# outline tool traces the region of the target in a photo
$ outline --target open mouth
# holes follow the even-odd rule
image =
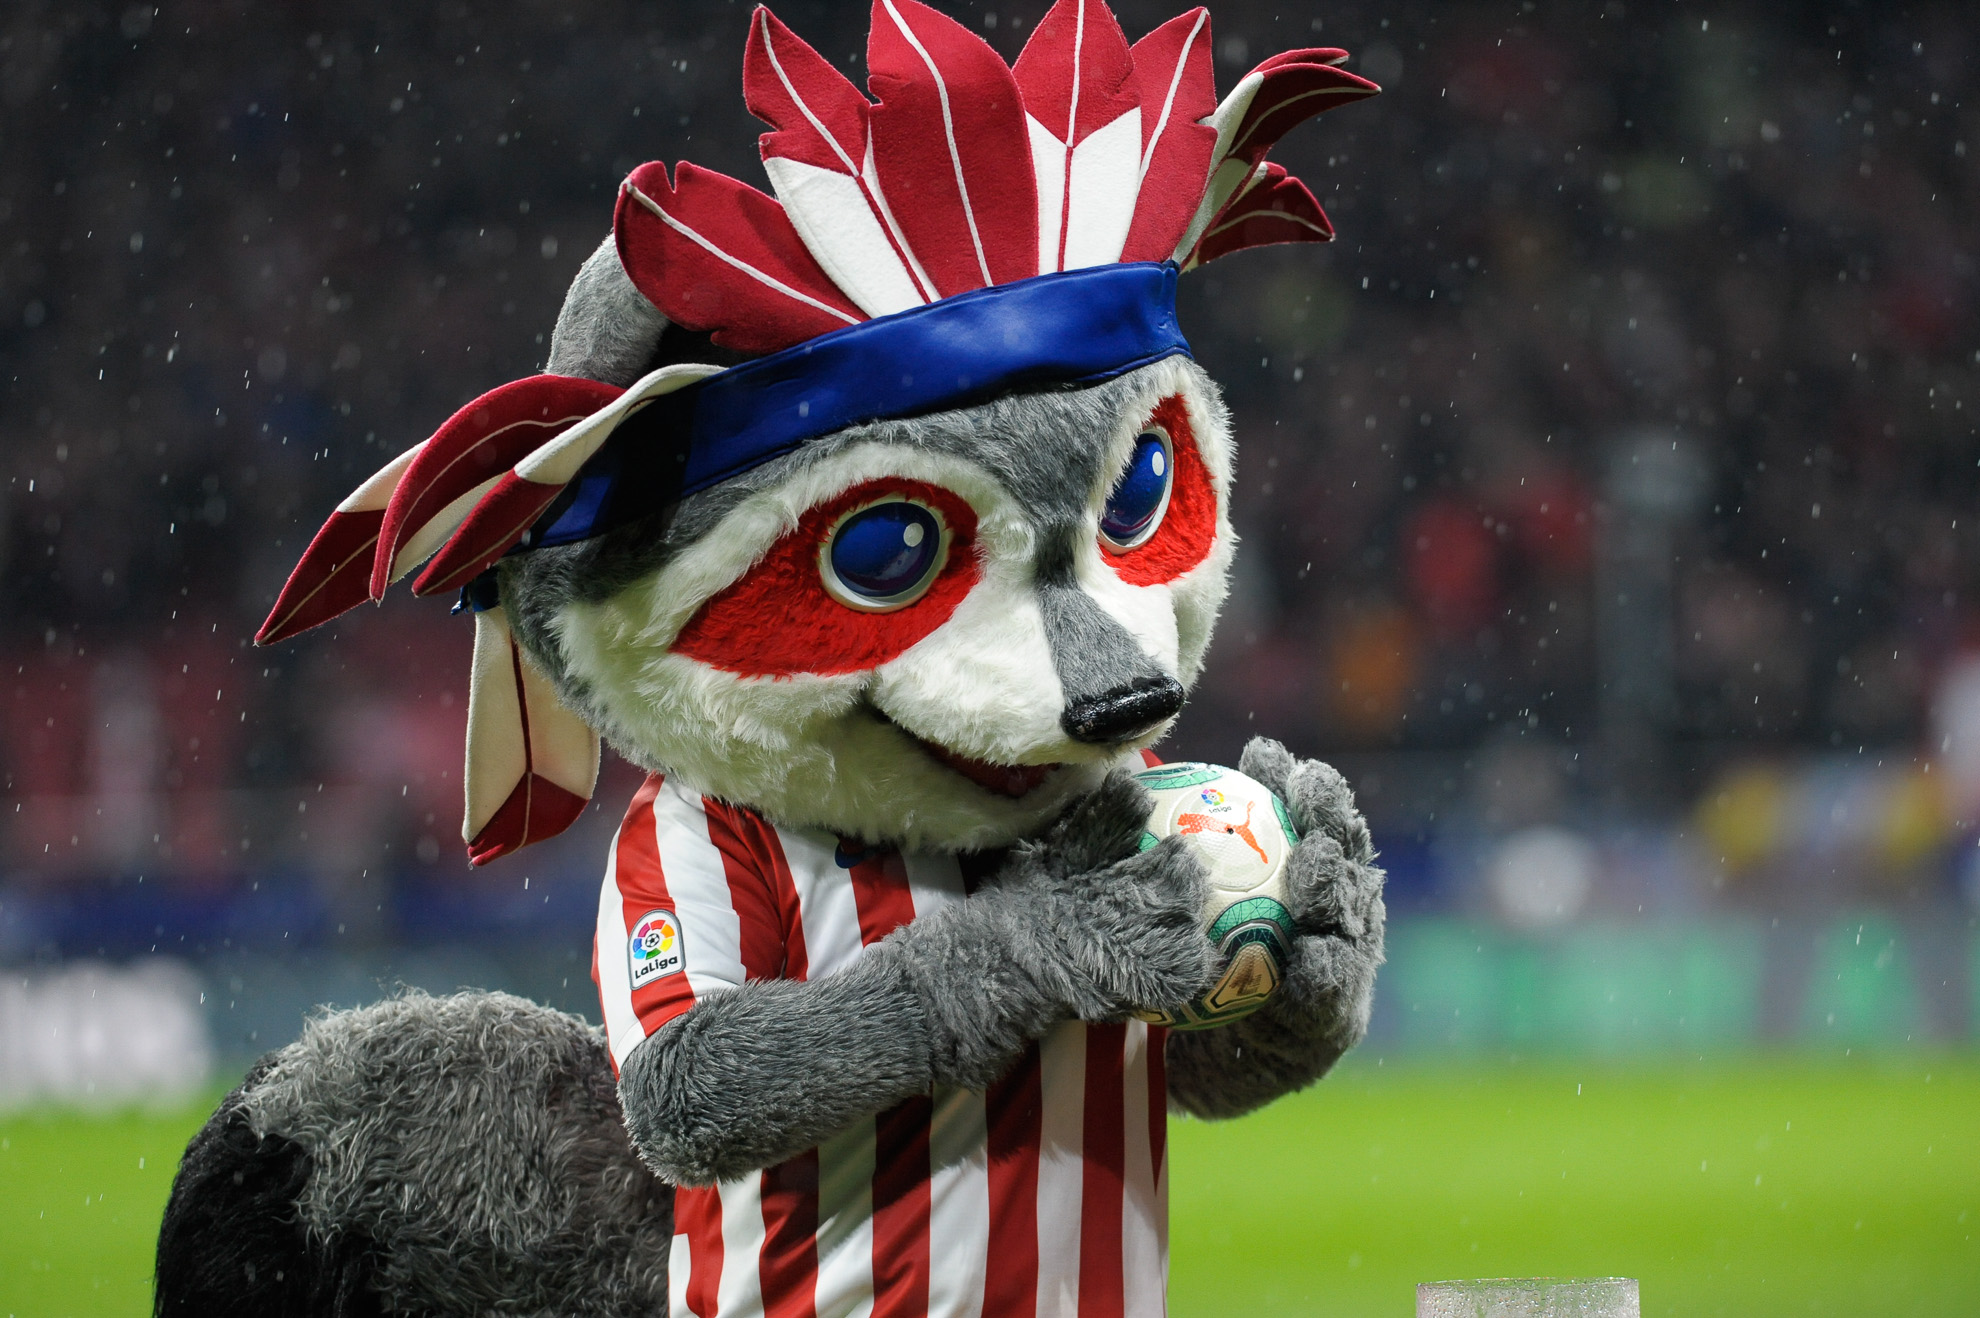
[[[1061,765],[1004,765],[967,757],[918,737],[919,745],[932,757],[985,789],[1013,799],[1022,797],[1035,788]]]
[[[869,700],[865,706],[875,718],[893,727],[914,741],[928,756],[988,791],[1013,799],[1021,798],[1035,788],[1063,764],[1057,762],[1043,765],[1020,765],[1000,764],[966,756],[925,738],[906,728]]]

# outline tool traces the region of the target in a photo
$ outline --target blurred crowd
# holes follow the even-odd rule
[[[1387,92],[1299,130],[1274,155],[1313,187],[1342,235],[1334,245],[1243,253],[1185,278],[1183,327],[1228,394],[1240,426],[1239,573],[1211,664],[1176,744],[1227,761],[1255,729],[1387,779],[1457,782],[1444,818],[1410,793],[1364,793],[1392,837],[1429,839],[1455,817],[1479,834],[1655,822],[1686,846],[1703,900],[1937,900],[1957,889],[1980,811],[1980,444],[1964,402],[1979,393],[1973,28],[1958,6],[1565,3],[1335,2],[1296,14],[1258,0],[1220,0],[1214,11],[1219,86],[1281,48],[1340,44]],[[739,81],[745,5],[78,3],[21,0],[0,17],[0,567],[1,883],[29,889],[147,874],[185,886],[243,884],[285,867],[380,885],[461,875],[456,830],[468,632],[439,605],[398,601],[271,652],[247,642],[307,538],[342,495],[473,395],[538,368],[563,287],[607,229],[617,180],[646,158],[686,158],[760,183]],[[780,3],[779,15],[857,79],[864,5]],[[1044,5],[943,5],[1013,56]],[[1117,7],[1131,38],[1171,15],[1140,0]]]

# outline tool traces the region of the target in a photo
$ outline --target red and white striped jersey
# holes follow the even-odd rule
[[[678,1189],[670,1284],[672,1318],[803,1318],[1013,1315],[1143,1318],[1164,1313],[1167,1266],[1166,1100],[1160,1027],[1069,1022],[1031,1046],[1010,1073],[983,1094],[941,1087],[877,1114],[790,1161],[715,1187]],[[844,967],[892,930],[967,893],[956,857],[858,850],[823,831],[784,829],[654,775],[638,793],[618,834],[601,896],[593,964],[614,1062],[703,996],[756,979],[807,979]]]

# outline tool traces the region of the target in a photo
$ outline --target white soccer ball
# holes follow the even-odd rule
[[[1182,762],[1144,769],[1133,775],[1155,798],[1141,843],[1144,851],[1171,835],[1181,835],[1207,868],[1209,893],[1204,913],[1204,930],[1227,960],[1218,981],[1199,999],[1176,1011],[1138,1013],[1141,1019],[1181,1030],[1212,1028],[1247,1015],[1262,1005],[1281,983],[1296,934],[1285,880],[1287,861],[1298,840],[1282,802],[1267,787],[1234,770],[1204,763]]]

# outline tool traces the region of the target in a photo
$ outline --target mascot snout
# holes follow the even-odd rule
[[[1152,733],[1182,710],[1186,694],[1181,684],[1167,675],[1157,674],[1133,679],[1098,695],[1083,697],[1069,702],[1060,718],[1067,735],[1088,744],[1113,745],[1137,740]]]

